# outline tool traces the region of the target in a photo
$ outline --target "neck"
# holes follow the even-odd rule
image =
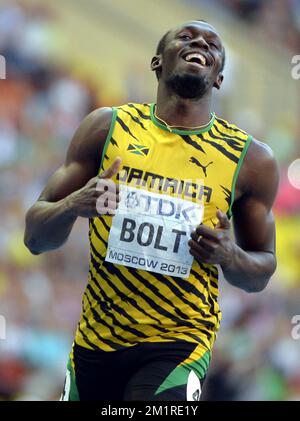
[[[156,112],[157,116],[164,120],[168,125],[176,127],[193,127],[202,126],[209,123],[211,116],[211,92],[199,99],[185,99],[181,98],[172,92],[163,84],[159,82],[157,95]]]

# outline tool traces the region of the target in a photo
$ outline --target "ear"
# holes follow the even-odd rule
[[[219,73],[217,77],[216,81],[215,81],[213,86],[217,89],[219,90],[221,87],[222,83],[224,79],[224,77],[222,73]]]
[[[153,57],[151,61],[151,70],[154,71],[160,70],[161,68],[162,63],[162,59],[161,55],[157,55]]]

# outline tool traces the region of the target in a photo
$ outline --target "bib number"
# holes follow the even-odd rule
[[[112,221],[109,237],[107,252],[105,260],[113,263],[163,274],[185,278],[189,276],[193,258],[189,253],[188,242],[192,231],[202,222],[203,214],[203,206],[183,199],[159,194],[136,188],[120,185],[121,199],[117,212]]]

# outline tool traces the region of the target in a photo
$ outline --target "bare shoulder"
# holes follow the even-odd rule
[[[93,111],[87,116],[83,120],[78,129],[78,134],[90,135],[95,132],[99,133],[100,132],[109,130],[112,118],[112,112],[113,114],[112,108],[108,107],[102,107]]]
[[[99,152],[102,148],[108,135],[112,120],[113,111],[112,108],[107,107],[103,107],[95,110],[85,117],[76,131],[70,144],[66,159],[66,163],[76,160],[95,159],[99,159]]]
[[[237,187],[240,196],[247,194],[264,197],[269,201],[273,201],[277,192],[279,180],[279,169],[275,158],[274,153],[270,147],[264,143],[256,139],[253,139],[250,144],[249,148],[247,152],[238,178]]]
[[[274,154],[271,148],[266,144],[254,138],[251,142],[248,150],[244,160],[245,164],[251,164],[249,163],[256,165],[267,164],[267,163],[271,164],[272,163],[276,164],[276,162]]]

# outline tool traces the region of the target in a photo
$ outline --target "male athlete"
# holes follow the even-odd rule
[[[114,108],[98,108],[82,122],[70,145],[64,165],[53,175],[38,200],[27,213],[25,243],[34,255],[58,248],[65,243],[77,218],[89,218],[90,262],[87,287],[84,294],[82,311],[70,357],[62,400],[170,400],[180,401],[200,399],[201,389],[211,358],[211,352],[220,321],[218,302],[218,270],[222,268],[226,281],[247,292],[259,292],[265,288],[276,267],[274,222],[271,210],[278,186],[278,170],[270,149],[240,129],[215,115],[211,109],[212,88],[220,89],[223,79],[225,51],[218,33],[209,23],[195,20],[171,30],[161,40],[151,66],[158,79],[157,104],[129,104]],[[229,218],[233,215],[235,240],[231,239]]]

